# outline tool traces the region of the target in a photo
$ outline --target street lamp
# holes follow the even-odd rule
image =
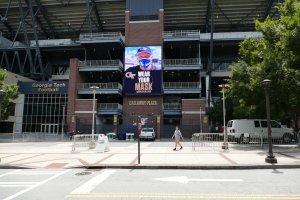
[[[223,102],[223,127],[224,141],[222,145],[222,149],[228,149],[228,142],[227,135],[226,120],[226,115],[225,100],[225,88],[229,85],[223,84],[222,84],[218,86],[222,88]]]
[[[269,150],[268,155],[265,159],[265,162],[268,163],[277,163],[277,160],[273,154],[272,147],[272,137],[271,133],[270,116],[270,110],[269,93],[269,88],[272,80],[266,79],[262,81],[262,85],[263,85],[265,91],[266,105],[267,118],[268,134],[268,140]]]
[[[1,105],[2,101],[4,98],[4,91],[2,90],[0,90],[0,122],[1,120]]]
[[[65,107],[66,109],[65,105],[62,105],[62,113],[63,111],[62,115],[63,114],[62,118],[63,116],[62,121],[61,136],[61,138],[62,142],[64,137],[64,133],[65,119]]]
[[[95,141],[94,137],[95,129],[95,98],[96,90],[100,88],[97,86],[92,86],[89,88],[93,90],[93,105],[92,120],[92,140],[90,144],[90,148],[94,148],[95,146]]]

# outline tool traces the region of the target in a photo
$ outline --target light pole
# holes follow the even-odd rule
[[[268,139],[269,151],[267,157],[265,158],[265,162],[268,163],[277,163],[277,160],[273,154],[272,147],[272,137],[271,133],[270,116],[270,110],[269,93],[269,88],[272,80],[266,79],[262,81],[262,85],[263,85],[265,91],[266,105],[267,118],[268,134]]]
[[[223,102],[223,127],[224,141],[222,145],[222,149],[228,149],[227,131],[226,122],[226,115],[225,100],[225,88],[228,86],[224,84],[218,86],[222,88]]]
[[[200,105],[200,133],[202,133],[202,107]]]
[[[2,101],[4,98],[4,91],[2,90],[0,90],[0,122],[1,120],[1,107]]]
[[[92,120],[92,140],[90,144],[90,148],[95,148],[95,141],[94,137],[95,129],[95,101],[96,97],[95,99],[96,90],[100,88],[97,86],[92,86],[89,88],[93,90],[93,105]]]
[[[64,134],[64,130],[65,118],[65,105],[62,106],[63,110],[63,115],[62,122],[61,135],[61,140],[63,141]]]

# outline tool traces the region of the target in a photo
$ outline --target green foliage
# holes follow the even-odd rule
[[[12,111],[14,108],[14,103],[11,101],[18,97],[18,86],[16,85],[9,85],[4,83],[4,81],[7,75],[5,71],[1,69],[0,70],[0,90],[3,90],[4,94],[2,98],[1,105],[1,119],[7,119],[11,113],[11,109]]]
[[[300,114],[300,75],[299,71],[300,67],[300,2],[295,0],[288,0],[278,6],[280,14],[279,19],[272,19],[268,17],[264,22],[256,21],[255,26],[257,31],[261,31],[264,36],[260,39],[249,38],[241,42],[239,52],[240,58],[237,62],[232,64],[231,68],[232,72],[232,77],[229,81],[229,88],[227,94],[227,99],[232,102],[233,110],[231,118],[262,118],[266,118],[265,105],[265,95],[264,90],[261,84],[262,80],[267,79],[271,80],[270,92],[271,112],[271,118],[279,120],[288,117],[297,121]]]

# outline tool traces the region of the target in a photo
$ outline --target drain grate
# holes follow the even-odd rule
[[[79,176],[89,175],[93,173],[89,171],[84,171],[82,172],[77,173],[74,175]]]

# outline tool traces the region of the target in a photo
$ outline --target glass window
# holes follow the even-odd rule
[[[275,121],[271,121],[271,127],[274,128],[281,128],[281,125]]]
[[[254,121],[255,128],[256,127],[260,127],[259,121]]]
[[[233,121],[230,121],[229,120],[227,128],[228,127],[232,127]]]
[[[266,128],[267,126],[267,121],[261,121],[261,127],[262,127]]]

